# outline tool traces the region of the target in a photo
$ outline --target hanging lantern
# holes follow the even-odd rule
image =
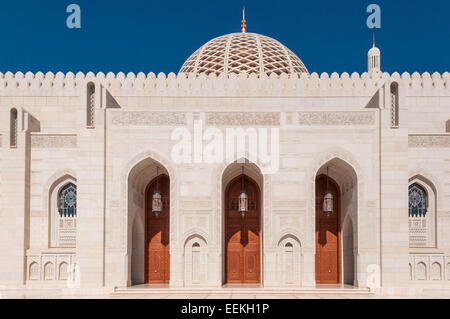
[[[245,191],[246,190],[242,190],[239,196],[239,212],[241,213],[242,217],[245,217],[245,215],[248,211],[248,196]]]
[[[331,215],[333,211],[333,196],[331,192],[328,187],[328,166],[327,168],[327,184],[325,194],[324,192],[323,204],[322,208],[324,213],[327,217]]]
[[[162,195],[159,189],[159,169],[157,166],[157,184],[156,189],[153,194],[152,199],[152,211],[155,215],[157,218],[163,210]]]
[[[240,192],[238,205],[239,211],[242,217],[243,219],[248,211],[248,196],[245,189],[244,184],[244,166],[242,166],[242,185],[241,192]]]

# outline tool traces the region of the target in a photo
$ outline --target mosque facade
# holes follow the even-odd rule
[[[275,39],[246,31],[245,20],[241,32],[213,38],[190,56],[177,74],[69,73],[0,73],[0,285],[19,287],[115,288],[142,285],[175,288],[223,288],[232,285],[282,289],[314,289],[324,284],[368,288],[450,287],[450,84],[450,74],[382,73],[380,50],[374,44],[367,54],[368,70],[364,74],[311,73],[297,55]]]

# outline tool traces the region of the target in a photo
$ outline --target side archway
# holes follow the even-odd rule
[[[315,244],[316,242],[315,269],[316,283],[344,283],[353,285],[357,285],[357,280],[358,232],[358,205],[359,185],[358,176],[355,169],[349,163],[338,157],[333,157],[325,162],[316,170],[315,185]],[[324,194],[327,189],[333,194],[333,211],[330,216],[326,216],[323,211],[323,200]]]
[[[129,172],[126,185],[127,185],[127,225],[128,243],[127,247],[128,253],[128,282],[133,285],[147,283],[168,283],[170,279],[170,260],[169,255],[171,237],[170,232],[171,203],[170,199],[171,189],[171,180],[167,168],[161,163],[150,157],[146,157],[133,165]],[[158,187],[162,194],[163,210],[157,218],[152,210],[152,197],[153,193]]]

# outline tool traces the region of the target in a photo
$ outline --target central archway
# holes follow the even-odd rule
[[[238,175],[227,184],[225,191],[225,283],[261,283],[261,193],[258,185],[251,177],[244,175]],[[238,210],[238,197],[242,188],[242,179],[248,196],[248,212],[243,218]]]

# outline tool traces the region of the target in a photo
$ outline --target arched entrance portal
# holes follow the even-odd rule
[[[316,219],[316,258],[315,263],[316,283],[321,283],[332,284],[341,282],[341,250],[340,203],[340,190],[338,185],[332,178],[328,177],[328,190],[333,194],[333,211],[328,217],[324,214],[322,206],[324,195],[327,189],[327,176],[322,174],[316,178],[316,199],[315,203]]]
[[[247,176],[239,175],[230,181],[226,187],[225,194],[225,283],[260,283],[261,279],[261,268],[260,264],[261,250],[261,217],[260,189],[254,180]],[[248,211],[244,218],[238,211],[238,199],[242,186],[242,177],[244,181],[244,186],[248,196]]]
[[[169,283],[170,275],[169,235],[170,201],[170,181],[168,176],[161,174],[153,179],[148,185],[145,194],[146,198],[145,203],[146,218],[145,225],[145,283]],[[152,198],[154,191],[158,188],[162,195],[163,209],[161,213],[157,216],[152,212]]]
[[[340,158],[334,157],[320,167],[316,173],[315,183],[316,245],[316,257],[315,261],[316,283],[338,283],[352,285],[358,285],[358,198],[358,178],[355,170],[350,164]],[[327,174],[329,178],[329,190],[333,193],[334,203],[333,213],[328,217],[325,216],[322,207],[323,197],[326,190],[326,178]]]

